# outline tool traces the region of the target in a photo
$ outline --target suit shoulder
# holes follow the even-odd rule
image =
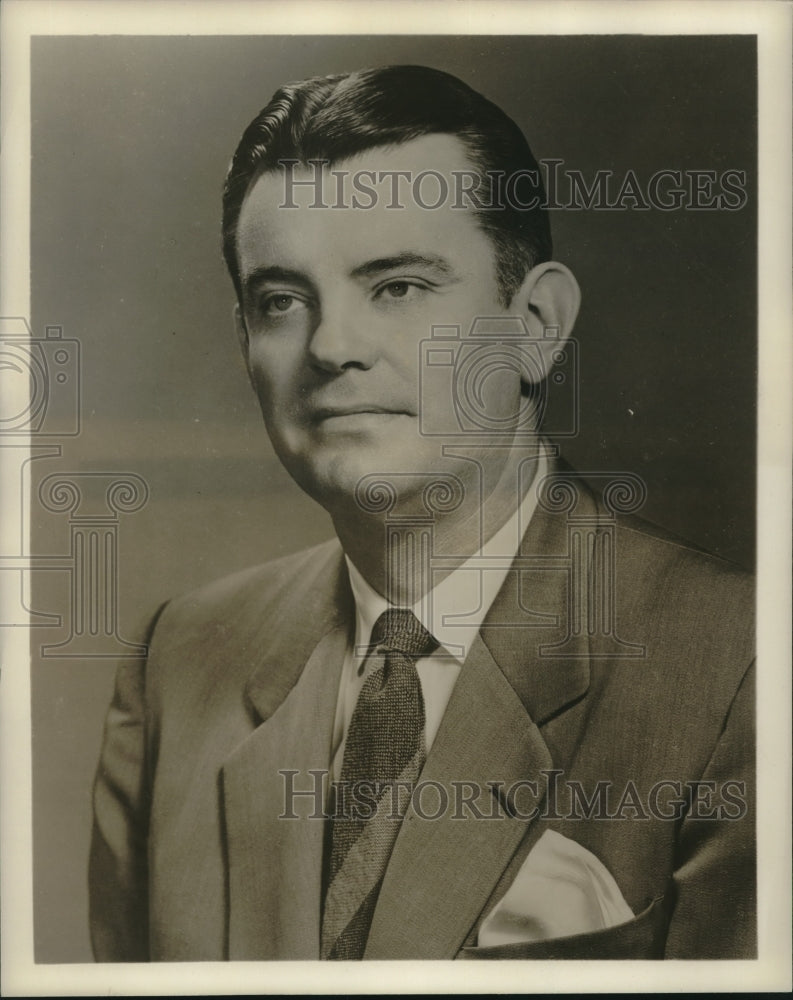
[[[713,586],[752,604],[755,577],[743,567],[711,553],[665,528],[633,513],[616,513],[596,487],[587,481],[585,474],[578,473],[561,458],[556,458],[556,466],[563,479],[574,481],[585,512],[596,520],[599,530],[612,533],[617,561],[621,567],[620,575],[625,588],[633,591],[654,593],[664,586],[669,592],[684,593],[700,592],[703,586]]]
[[[164,712],[166,704],[181,715],[189,703],[202,718],[206,708],[227,697],[239,708],[239,693],[256,670],[262,670],[265,660],[277,680],[293,662],[304,662],[323,634],[348,613],[349,587],[340,544],[335,540],[226,576],[172,600],[160,614],[150,639],[146,670],[147,693],[154,714]]]
[[[754,657],[754,576],[741,567],[702,550],[640,519],[626,518],[624,523],[620,520],[615,539],[616,598],[618,613],[626,631],[644,636],[647,643],[668,649],[679,664],[686,664],[686,669],[700,675],[713,673],[717,683],[727,683],[727,673],[739,680]]]
[[[232,573],[174,598],[166,604],[157,622],[157,632],[174,627],[189,628],[191,623],[204,628],[210,622],[227,622],[245,615],[246,609],[255,614],[263,614],[270,608],[284,602],[295,604],[307,598],[324,576],[330,576],[341,560],[341,547],[335,538],[316,546]]]
[[[648,574],[657,579],[660,572],[677,574],[677,588],[697,588],[706,582],[751,597],[754,586],[754,576],[744,568],[728,560],[709,552],[655,524],[635,516],[627,516],[618,520],[618,535],[620,548],[635,562],[646,561]]]

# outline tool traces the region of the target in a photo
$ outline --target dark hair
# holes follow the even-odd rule
[[[404,143],[428,134],[446,134],[458,137],[481,181],[480,196],[487,207],[474,209],[479,225],[494,245],[499,295],[506,306],[532,267],[551,258],[551,236],[539,168],[520,129],[501,109],[449,73],[421,66],[390,66],[341,75],[314,78],[284,85],[245,130],[229,167],[223,193],[223,253],[239,299],[241,287],[236,247],[236,231],[244,198],[252,183],[263,173],[277,169],[281,160],[338,162],[371,148]],[[503,196],[506,182],[520,172],[530,187],[522,192],[523,205],[535,202],[538,207],[522,209]]]

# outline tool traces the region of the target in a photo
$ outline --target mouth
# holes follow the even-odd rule
[[[358,404],[354,405],[327,407],[321,407],[313,412],[313,421],[318,424],[326,421],[378,417],[410,416],[406,410],[388,408],[373,404]]]

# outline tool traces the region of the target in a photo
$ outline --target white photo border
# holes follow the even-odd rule
[[[791,293],[791,10],[788,3],[674,2],[485,2],[442,0],[277,2],[132,0],[8,0],[2,6],[2,234],[0,284],[0,316],[30,316],[30,38],[34,35],[412,34],[749,34],[757,36],[759,68],[759,179],[758,592],[758,731],[759,958],[755,961],[643,962],[506,962],[465,964],[440,962],[361,963],[353,971],[344,963],[192,963],[139,965],[36,965],[33,958],[30,687],[27,630],[7,628],[0,637],[3,667],[0,712],[2,761],[2,995],[211,995],[256,993],[586,992],[783,990],[790,987],[790,842],[791,808],[790,709],[791,377],[793,357],[790,309]]]

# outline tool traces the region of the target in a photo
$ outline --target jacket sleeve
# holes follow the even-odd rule
[[[756,840],[754,798],[755,748],[754,666],[746,672],[733,701],[715,750],[701,779],[701,789],[696,810],[692,807],[681,826],[678,855],[674,877],[676,900],[667,937],[665,957],[679,959],[749,959],[757,956],[756,919]]]
[[[89,917],[92,947],[95,959],[101,962],[132,962],[149,960],[148,929],[147,854],[149,795],[147,778],[145,706],[145,662],[136,660],[122,663],[117,673],[115,691],[106,719],[102,749],[94,784],[94,818],[89,861]]]

